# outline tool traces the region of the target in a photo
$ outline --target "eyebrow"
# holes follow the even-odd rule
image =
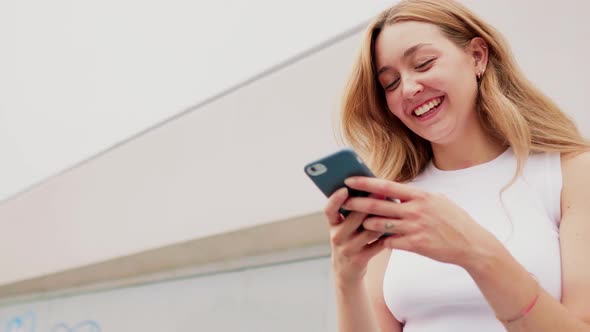
[[[420,43],[411,47],[404,51],[402,58],[406,58],[410,56],[420,49],[420,48],[432,45],[429,43]],[[390,68],[389,66],[383,66],[378,70],[377,75],[378,76]]]

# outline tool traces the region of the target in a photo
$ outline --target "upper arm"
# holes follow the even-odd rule
[[[385,272],[391,253],[391,249],[384,249],[370,260],[367,268],[367,272],[365,277],[366,285],[369,295],[371,304],[378,322],[381,331],[402,332],[402,327],[401,323],[397,321],[390,311],[385,302],[383,294],[383,280]]]
[[[561,201],[562,216],[560,226],[560,241],[562,261],[562,304],[578,317],[586,322],[590,323],[590,260],[588,256],[590,252],[590,204],[588,200],[590,196],[590,153],[586,152],[575,155],[562,155],[563,186]]]

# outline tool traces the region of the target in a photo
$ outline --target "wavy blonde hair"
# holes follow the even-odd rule
[[[567,153],[589,150],[590,143],[580,134],[573,121],[551,100],[526,79],[518,67],[506,42],[499,32],[461,4],[450,0],[406,0],[381,13],[368,27],[362,48],[355,63],[343,96],[341,120],[343,136],[358,153],[366,160],[377,176],[402,182],[415,178],[424,168],[432,157],[432,150],[429,142],[411,131],[388,110],[383,91],[376,78],[374,62],[374,46],[376,38],[385,26],[404,21],[416,21],[430,23],[439,27],[446,37],[460,47],[465,47],[474,37],[480,37],[487,43],[489,54],[485,73],[481,78],[476,106],[481,124],[488,136],[507,146],[511,146],[517,158],[517,170],[511,184],[520,174],[529,153],[547,151]]]

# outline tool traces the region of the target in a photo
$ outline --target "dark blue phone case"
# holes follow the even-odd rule
[[[344,180],[349,177],[358,176],[374,177],[373,173],[369,169],[352,149],[346,148],[320,159],[306,165],[304,169],[306,174],[324,194],[327,197],[331,196],[336,190],[346,186]],[[367,192],[355,190],[349,188],[349,196],[361,197],[365,197],[369,195]],[[340,208],[340,212],[345,216],[348,215],[349,211]]]

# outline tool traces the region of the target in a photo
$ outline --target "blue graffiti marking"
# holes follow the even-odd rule
[[[29,311],[24,314],[14,317],[6,323],[5,328],[5,332],[35,332],[35,323],[36,321],[34,312]]]
[[[10,320],[6,321],[4,332],[36,332],[36,318],[35,313],[31,311],[28,311],[23,314],[14,316]],[[102,330],[100,326],[96,321],[90,320],[84,320],[74,325],[70,325],[64,322],[61,322],[53,326],[50,332],[101,332]],[[2,326],[1,322],[0,326]]]

